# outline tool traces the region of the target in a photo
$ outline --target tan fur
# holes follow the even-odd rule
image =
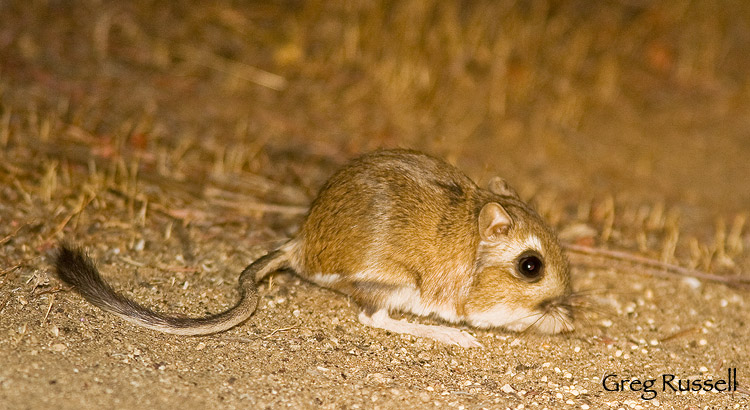
[[[442,326],[421,325],[390,319],[387,311],[400,310],[420,315],[434,315],[450,322],[464,322],[481,327],[503,326],[518,329],[534,325],[546,331],[557,332],[570,329],[570,312],[563,307],[570,290],[568,263],[554,235],[537,214],[518,198],[514,190],[502,179],[493,179],[489,190],[481,189],[460,171],[440,160],[413,151],[392,150],[375,152],[358,158],[332,176],[313,203],[299,234],[272,254],[250,265],[240,279],[241,300],[236,307],[220,314],[200,319],[178,319],[149,311],[117,294],[102,281],[94,267],[78,254],[76,263],[66,262],[66,258],[58,258],[58,271],[66,282],[74,284],[82,295],[99,306],[141,325],[162,331],[183,334],[201,334],[224,330],[252,315],[255,303],[245,303],[245,298],[257,298],[254,284],[275,269],[289,267],[308,280],[349,295],[364,308],[361,322],[401,333],[408,333],[469,347],[481,346],[473,337],[461,331]],[[519,276],[517,265],[519,256],[529,252],[537,253],[544,262],[543,276],[533,280]],[[112,309],[110,301],[117,301],[117,309]]]
[[[426,304],[437,304],[449,299],[456,310],[462,311],[472,279],[463,274],[472,268],[479,239],[476,234],[476,186],[465,176],[453,168],[431,157],[406,151],[385,151],[365,156],[355,161],[332,177],[313,204],[299,237],[304,243],[304,264],[299,271],[304,276],[306,272],[336,272],[348,278],[339,286],[365,306],[378,307],[390,288],[396,286],[411,286],[419,289]],[[355,276],[364,272],[366,277]]]
[[[415,152],[399,150],[375,152],[354,161],[331,178],[315,201],[299,235],[302,259],[295,269],[305,278],[317,273],[338,273],[342,280],[329,286],[350,295],[366,308],[382,308],[389,294],[402,286],[420,290],[423,305],[440,306],[449,301],[454,310],[453,320],[467,319],[467,314],[486,310],[500,303],[536,311],[543,301],[562,298],[570,292],[568,264],[555,237],[539,216],[518,198],[516,193],[501,178],[491,181],[498,194],[479,188],[460,171],[437,159]],[[513,275],[515,254],[503,253],[515,244],[523,243],[531,234],[541,242],[547,270],[543,279],[537,283],[526,283]],[[487,239],[482,229],[487,229],[492,238]],[[452,318],[436,311],[437,317]]]

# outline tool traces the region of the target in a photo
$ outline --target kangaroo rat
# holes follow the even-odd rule
[[[481,189],[456,168],[431,156],[408,150],[388,150],[371,153],[354,160],[331,177],[314,200],[298,235],[280,247],[250,264],[239,276],[240,302],[225,312],[202,318],[175,317],[154,312],[122,296],[105,283],[91,260],[80,251],[63,245],[56,256],[55,266],[60,279],[72,287],[92,304],[138,325],[163,332],[182,335],[201,335],[224,331],[242,322],[252,315],[257,305],[257,282],[279,269],[291,268],[302,278],[350,296],[363,308],[358,318],[365,325],[467,347],[481,346],[473,336],[454,327],[420,324],[390,318],[389,312],[400,311],[422,316],[434,316],[450,323],[463,323],[479,328],[502,327],[512,330],[534,328],[547,334],[572,330],[572,314],[568,299],[571,293],[569,265],[555,235],[539,216],[500,178],[493,179],[488,189]]]

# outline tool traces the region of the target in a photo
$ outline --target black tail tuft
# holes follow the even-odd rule
[[[82,288],[85,288],[92,283],[98,282],[103,283],[103,282],[92,260],[80,248],[73,248],[67,244],[62,244],[55,255],[54,265],[58,276],[62,281],[78,291]]]
[[[54,265],[59,278],[92,304],[108,312],[114,313],[124,319],[141,326],[168,333],[186,335],[198,335],[214,333],[229,329],[247,319],[257,308],[257,289],[254,280],[256,276],[264,276],[268,273],[286,266],[287,260],[285,255],[277,250],[257,260],[243,271],[238,288],[241,297],[235,306],[221,313],[200,318],[187,318],[162,314],[151,310],[125,297],[117,292],[104,281],[91,258],[87,256],[83,250],[62,243],[54,258]]]
[[[127,313],[137,305],[111,288],[102,278],[92,259],[87,256],[82,249],[72,247],[66,244],[62,244],[56,255],[54,263],[58,278],[70,286],[92,304],[103,309],[119,313]]]

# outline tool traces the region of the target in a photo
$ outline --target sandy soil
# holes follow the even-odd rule
[[[233,5],[218,3],[0,1],[0,342],[0,409],[164,408],[659,408],[749,408],[748,291],[733,285],[654,275],[643,268],[604,260],[597,268],[575,264],[575,289],[589,291],[591,304],[573,334],[559,336],[471,330],[486,348],[464,349],[364,327],[357,320],[358,308],[345,297],[281,273],[262,286],[260,308],[248,322],[222,334],[205,337],[175,337],[137,328],[102,312],[60,286],[50,270],[50,253],[62,239],[86,247],[115,287],[148,306],[191,316],[220,311],[233,303],[235,278],[245,265],[293,235],[317,189],[338,166],[358,154],[380,147],[411,147],[448,159],[480,183],[502,174],[557,228],[564,240],[624,251],[734,278],[748,278],[750,238],[745,222],[750,201],[750,6],[744,2],[520,2],[514,5],[479,2],[461,7],[451,2],[287,2]],[[662,392],[662,375],[683,379],[719,380],[736,367],[738,392]],[[641,391],[607,391],[601,380],[611,373],[615,379],[657,379],[655,398]]]

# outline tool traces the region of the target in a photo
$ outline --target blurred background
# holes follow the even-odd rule
[[[262,199],[305,206],[337,165],[363,152],[382,147],[414,148],[448,159],[482,184],[495,174],[504,176],[528,198],[542,194],[568,205],[612,195],[617,202],[665,202],[702,221],[746,211],[750,195],[750,85],[750,5],[741,1],[484,1],[470,2],[366,1],[189,2],[35,1],[0,2],[0,141],[11,164],[46,169],[42,158],[88,166],[91,161],[120,162],[120,167],[204,194],[223,177],[225,183],[257,175],[275,183],[300,186],[305,194],[280,196],[275,188]]]
[[[644,403],[634,394],[604,395],[597,380],[605,371],[642,377],[661,373],[725,375],[723,368],[747,365],[747,297],[735,287],[645,276],[643,267],[600,260],[595,270],[574,266],[574,284],[615,313],[590,322],[571,336],[553,339],[479,331],[486,351],[460,350],[397,337],[358,325],[355,308],[348,299],[282,274],[262,286],[260,309],[250,321],[225,334],[200,339],[172,337],[141,331],[97,310],[59,286],[50,269],[49,254],[63,239],[87,248],[117,289],[155,309],[199,316],[233,304],[236,271],[293,235],[320,186],[340,165],[359,154],[379,148],[413,148],[447,159],[483,186],[494,175],[504,176],[556,228],[564,242],[619,250],[724,275],[748,275],[750,240],[747,223],[750,193],[750,2],[737,0],[359,1],[132,1],[0,0],[0,315],[0,394],[0,402],[14,408],[304,408],[315,402],[323,408],[432,408],[560,407],[563,402],[585,408],[637,407]],[[739,394],[659,396],[666,408],[743,406]]]

